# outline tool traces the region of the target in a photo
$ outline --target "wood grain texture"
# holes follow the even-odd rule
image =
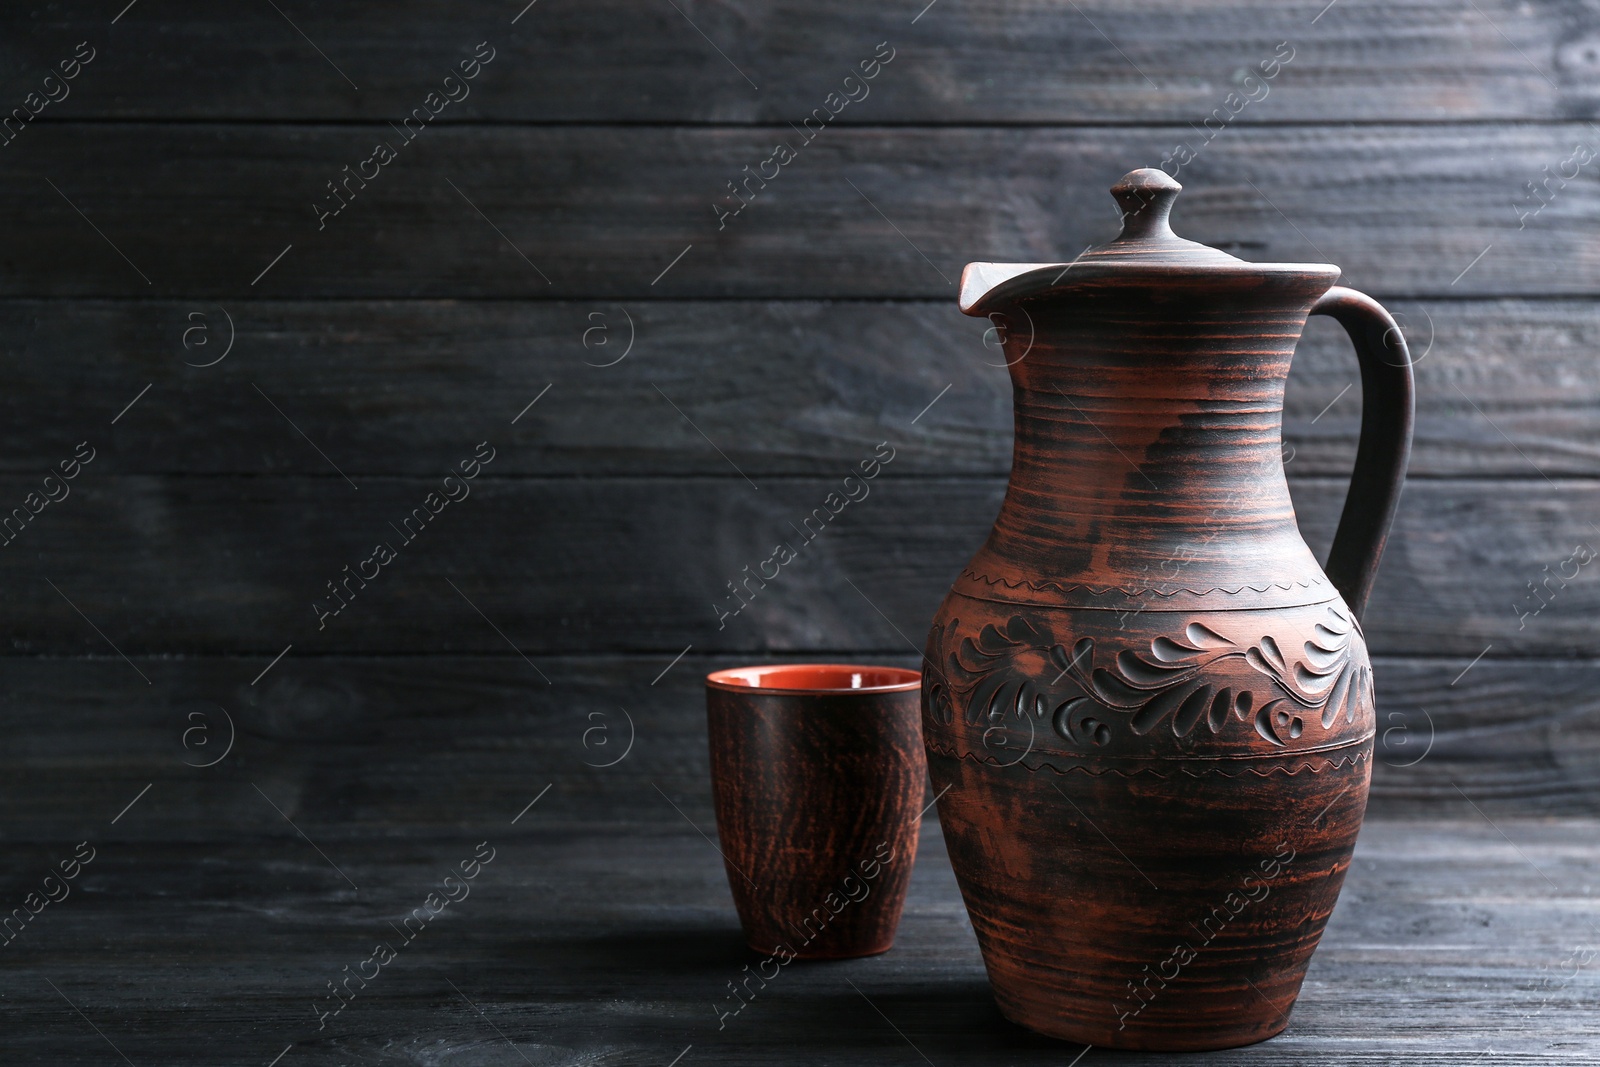
[[[378,138],[400,139],[387,124],[347,126],[100,124],[42,125],[17,141],[0,183],[0,224],[8,235],[0,272],[2,296],[279,297],[314,296],[551,298],[738,297],[953,298],[959,269],[968,261],[1063,262],[1115,234],[1117,215],[1104,189],[1133,166],[1155,164],[1190,127],[825,129],[761,190],[751,179],[752,202],[719,229],[718,197],[796,133],[790,127],[694,129],[646,127],[453,127],[442,122],[425,129],[319,230],[318,202],[329,183],[370,156]],[[1525,188],[1597,136],[1585,122],[1548,125],[1230,127],[1179,174],[1189,191],[1173,222],[1178,234],[1260,261],[1327,261],[1342,267],[1344,283],[1375,296],[1588,295],[1600,288],[1600,253],[1584,228],[1600,209],[1596,184],[1573,179],[1534,215]]]
[[[115,449],[118,470],[129,473],[272,473],[323,476],[331,469],[250,386],[253,381],[350,473],[429,475],[494,419],[508,423],[549,384],[551,391],[517,420],[496,470],[516,474],[735,474],[687,421],[685,415],[750,476],[825,474],[856,463],[887,437],[907,445],[895,461],[895,472],[1006,475],[1011,463],[1011,387],[985,323],[960,315],[953,302],[681,301],[638,302],[320,301],[177,302],[0,300],[0,335],[6,338],[10,388],[0,399],[0,469],[22,480],[62,459],[86,435]],[[1421,476],[1600,476],[1600,387],[1588,370],[1600,340],[1600,308],[1590,301],[1485,300],[1395,304],[1416,358],[1419,415],[1411,470]],[[1345,477],[1351,469],[1362,408],[1355,358],[1338,326],[1313,316],[1296,352],[1284,409],[1291,473]],[[113,428],[105,425],[147,383],[153,389]],[[231,335],[235,348],[214,367],[192,367],[221,357]]]
[[[1400,314],[1421,357],[1417,468],[1370,614],[1378,712],[1371,820],[1286,1035],[1203,1062],[1371,1067],[1482,1060],[1522,1067],[1595,1059],[1587,922],[1600,761],[1591,566],[1544,603],[1529,592],[1595,531],[1597,200],[1590,164],[1520,229],[1532,183],[1600,135],[1600,16],[1582,4],[1446,0],[1187,3],[790,5],[764,0],[441,5],[65,1],[0,10],[0,83],[14,108],[85,38],[99,56],[0,156],[1,518],[86,438],[99,456],[0,556],[5,898],[14,909],[76,841],[93,841],[100,858],[10,945],[8,1063],[333,1064],[1064,1063],[1080,1052],[1002,1022],[932,819],[894,953],[783,974],[718,1029],[747,964],[714,833],[701,678],[708,669],[818,653],[910,665],[934,603],[993,518],[1010,458],[1010,392],[947,284],[967,260],[1066,258],[1115,231],[1104,184],[1188,141],[1254,65],[1289,40],[1295,60],[1186,167],[1178,232],[1256,260],[1329,260]],[[1319,555],[1338,513],[1360,410],[1348,344],[1331,323],[1313,323],[1289,385],[1292,494]],[[320,633],[309,602],[487,437],[500,451],[485,475]],[[482,39],[499,49],[465,103],[453,105],[320,232],[311,205]],[[721,631],[713,604],[885,437],[900,449],[884,478]],[[721,232],[712,202],[885,39],[897,59]],[[500,851],[476,885],[325,1029],[329,982],[353,970],[484,839]],[[621,309],[640,322],[639,344],[619,366],[582,341],[600,311],[616,339]],[[226,362],[181,344],[201,311],[217,344],[223,304],[241,328]]]
[[[388,119],[407,112],[480,39],[489,39],[500,53],[460,110],[463,117],[499,121],[781,122],[806,116],[881,39],[899,51],[862,103],[845,108],[836,122],[957,123],[1198,121],[1209,113],[1285,40],[1295,48],[1294,60],[1235,122],[1567,118],[1594,115],[1600,72],[1591,50],[1600,22],[1579,5],[1520,6],[1508,0],[1379,2],[1344,0],[1328,13],[1256,0],[1080,4],[1079,10],[1041,2],[940,4],[919,17],[923,2],[865,8],[836,0],[797,8],[771,0],[668,6],[620,2],[537,6],[513,22],[523,5],[475,1],[452,5],[449,12],[418,2],[284,6],[293,26],[267,4],[223,12],[195,0],[132,11],[108,28],[113,11],[77,0],[42,11],[15,10],[0,20],[1,51],[18,99],[87,36],[101,52],[58,111],[63,118]],[[295,25],[329,58],[319,56]]]
[[[252,686],[270,658],[136,656],[149,687],[119,658],[8,658],[1,714],[16,727],[0,763],[0,804],[8,843],[74,841],[145,793],[116,827],[120,840],[207,842],[238,836],[293,837],[293,831],[256,788],[323,847],[381,839],[400,826],[411,835],[465,835],[487,811],[509,820],[551,785],[526,818],[579,831],[626,825],[689,829],[684,816],[714,836],[703,691],[704,673],[772,656],[702,656],[697,648],[671,666],[675,654],[538,658],[548,685],[517,656],[287,656]],[[1474,817],[1458,787],[1489,816],[1600,816],[1593,783],[1600,771],[1600,667],[1595,661],[1377,658],[1373,662],[1379,711],[1371,809],[1381,815]],[[841,657],[917,666],[915,656],[888,651]]]
[[[813,514],[843,489],[843,479],[766,479],[756,484],[719,479],[477,479],[468,499],[448,506],[407,546],[393,528],[421,506],[440,480],[362,477],[359,492],[341,479],[121,477],[105,455],[81,472],[68,499],[45,508],[0,555],[0,582],[7,591],[0,633],[15,653],[102,654],[109,648],[66,598],[125,652],[241,652],[269,658],[291,642],[299,652],[505,652],[507,637],[526,653],[707,650],[914,649],[938,601],[988,531],[1004,490],[1000,481],[881,477],[825,524]],[[1491,655],[1589,656],[1600,650],[1591,621],[1600,591],[1582,557],[1600,488],[1588,481],[1419,481],[1408,487],[1366,620],[1371,649],[1388,655]],[[1293,482],[1300,523],[1319,559],[1325,554],[1346,488],[1342,480],[1315,478]],[[358,570],[384,540],[400,554],[320,630],[315,601],[334,607],[326,584]],[[762,588],[755,582],[781,539],[799,554]],[[11,493],[18,508],[28,485]]]
[[[595,1063],[667,1064],[690,1046],[684,1064],[913,1063],[920,1048],[936,1063],[1060,1065],[1082,1050],[1010,1027],[996,1012],[936,826],[925,835],[896,950],[872,959],[820,965],[791,964],[740,1009],[727,987],[750,971],[718,855],[694,832],[573,833],[533,823],[537,808],[513,828],[503,811],[476,811],[459,831],[434,837],[396,836],[324,846],[360,888],[354,891],[302,840],[291,835],[182,846],[129,842],[133,813],[112,829],[97,817],[63,839],[15,850],[3,882],[8,902],[33,888],[34,875],[91,836],[98,851],[68,899],[50,907],[8,948],[9,1061],[27,1067],[120,1061],[85,1018],[137,1064],[267,1063],[288,1048],[283,1064],[364,1065]],[[1285,1035],[1261,1046],[1193,1058],[1195,1064],[1390,1067],[1490,1059],[1514,1067],[1583,1062],[1600,1052],[1587,1011],[1599,990],[1581,926],[1595,854],[1593,821],[1479,820],[1371,822],[1362,834],[1346,886]],[[319,1032],[331,982],[368,957],[481,840],[496,851],[464,900],[447,907],[363,989]],[[1170,1064],[1168,1055],[1119,1054],[1130,1067]]]

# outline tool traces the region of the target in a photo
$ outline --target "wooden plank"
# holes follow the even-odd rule
[[[501,652],[510,640],[529,655],[626,650],[674,653],[691,643],[703,651],[848,649],[917,650],[937,604],[987,532],[1004,490],[1001,481],[879,476],[825,528],[806,539],[799,526],[843,481],[839,479],[529,479],[483,476],[420,529],[400,526],[443,482],[409,478],[309,479],[118,476],[113,455],[81,470],[68,498],[46,506],[0,555],[0,586],[7,590],[0,635],[18,653],[105,653],[107,638],[127,653],[234,652],[267,658],[294,642],[299,655],[341,652]],[[1600,588],[1577,546],[1592,546],[1600,486],[1593,481],[1417,481],[1408,487],[1365,626],[1371,648],[1385,654],[1477,656],[1492,644],[1494,655],[1600,655],[1592,618],[1600,606]],[[1295,481],[1302,526],[1319,557],[1329,542],[1346,487],[1330,478]],[[753,573],[785,538],[797,554],[769,583],[734,598],[728,584]],[[326,586],[349,580],[342,614],[322,620],[337,604]],[[19,507],[32,486],[8,481],[8,498]],[[373,553],[383,541],[399,556],[380,567]],[[365,589],[342,568],[369,572]]]
[[[190,846],[135,845],[103,824],[84,829],[100,847],[69,898],[44,910],[10,947],[11,1055],[19,1064],[117,1062],[107,1040],[134,1062],[190,1067],[219,1062],[337,1064],[546,1062],[684,1064],[914,1063],[923,1049],[935,1063],[1061,1065],[1082,1048],[1034,1037],[999,1018],[936,824],[927,825],[894,950],[878,958],[785,968],[738,1003],[727,986],[758,969],[743,946],[719,856],[690,829],[576,833],[507,824],[500,812],[485,813],[459,832],[429,839],[401,835],[324,847],[360,888],[354,891],[303,841],[290,832]],[[1370,820],[1286,1033],[1259,1046],[1191,1057],[1196,1064],[1411,1066],[1482,1059],[1516,1067],[1588,1061],[1598,1050],[1589,1009],[1596,993],[1588,886],[1596,857],[1593,820],[1398,821]],[[483,841],[494,850],[464,896],[403,944],[393,928]],[[326,983],[357,972],[382,940],[396,955],[319,1027],[319,1012],[332,1008]],[[19,850],[7,872],[7,900],[34,889],[33,874],[60,858],[61,844]],[[1171,1064],[1171,1055],[1118,1053],[1130,1067]]]
[[[971,260],[1066,260],[1117,231],[1109,185],[1132,167],[1155,164],[1188,126],[1128,128],[857,128],[824,131],[762,187],[735,218],[716,205],[731,181],[798,136],[792,128],[426,127],[368,182],[336,197],[326,186],[372,156],[376,142],[402,140],[387,124],[363,126],[100,124],[41,125],[0,177],[0,220],[8,239],[0,296],[120,296],[236,299],[242,296],[450,296],[596,299],[699,297],[952,298],[962,265]],[[1573,179],[1534,215],[1525,186],[1596,135],[1587,123],[1548,125],[1249,127],[1230,129],[1179,174],[1188,187],[1174,215],[1180,234],[1258,259],[1340,263],[1347,283],[1380,296],[1588,295],[1600,288],[1600,246],[1588,239],[1587,222],[1600,212],[1600,186]]]
[[[1373,811],[1388,814],[1478,810],[1496,817],[1519,812],[1592,816],[1600,812],[1594,784],[1600,773],[1600,717],[1596,703],[1597,666],[1587,661],[1548,659],[1499,660],[1489,657],[1475,662],[1451,658],[1416,660],[1379,658],[1376,662],[1379,732],[1374,771]]]
[[[673,663],[673,655],[538,657],[538,674],[517,656],[287,656],[252,686],[269,657],[135,657],[149,687],[121,659],[7,657],[0,713],[20,724],[0,764],[8,842],[66,839],[136,803],[117,825],[121,839],[204,841],[239,833],[271,836],[286,829],[262,792],[317,842],[370,840],[402,825],[410,835],[451,835],[486,821],[509,821],[539,796],[520,826],[701,825],[712,825],[702,678],[712,669],[784,659],[767,653],[704,657],[697,648]],[[1472,803],[1491,817],[1595,815],[1600,756],[1600,662],[1485,659],[1469,667],[1467,660],[1378,658],[1379,735],[1371,811],[1381,815],[1476,817]],[[916,666],[907,653],[829,654],[825,658]]]
[[[751,475],[844,473],[889,436],[907,445],[895,462],[920,473],[1004,473],[1010,461],[1011,390],[1001,357],[982,345],[987,322],[962,316],[953,304],[778,302],[244,302],[22,301],[0,302],[0,333],[14,375],[0,405],[0,469],[30,474],[91,432],[115,443],[129,472],[326,474],[330,468],[252,387],[253,382],[350,473],[422,475],[455,462],[454,451],[488,433],[512,443],[496,461],[497,474],[735,474],[707,437]],[[114,429],[107,422],[148,382],[154,387]]]
[[[482,38],[498,53],[459,108],[459,118],[505,121],[783,122],[810,114],[885,39],[896,51],[895,60],[869,84],[869,96],[841,111],[836,122],[1199,122],[1235,91],[1252,96],[1233,122],[1561,118],[1590,113],[1600,74],[1585,47],[1597,38],[1594,19],[1565,9],[1493,0],[1477,2],[1344,0],[1327,13],[1265,1],[1097,3],[1064,8],[1046,3],[911,4],[866,8],[835,0],[798,9],[769,0],[671,6],[612,1],[575,5],[456,3],[447,11],[419,2],[318,5],[256,5],[222,10],[195,0],[130,11],[111,28],[103,8],[78,0],[41,11],[19,7],[0,21],[10,95],[17,103],[86,37],[100,50],[67,99],[43,112],[48,118],[389,119],[410,111]],[[1271,80],[1243,81],[1277,53],[1293,57]]]
[[[286,414],[351,474],[430,474],[475,434],[515,418],[498,474],[733,474],[707,438],[748,474],[824,475],[853,465],[887,437],[902,443],[896,472],[1005,475],[1011,461],[1011,389],[999,355],[983,345],[987,323],[960,315],[950,302],[276,302],[18,301],[0,301],[0,330],[8,360],[8,388],[0,401],[0,471],[21,477],[52,466],[86,435],[108,443],[124,473],[329,473],[327,463],[288,427]],[[1394,304],[1416,350],[1419,412],[1413,475],[1594,475],[1600,472],[1600,386],[1588,370],[1600,341],[1600,317],[1593,302],[1504,300]],[[1351,469],[1361,409],[1355,362],[1346,337],[1329,319],[1313,318],[1297,355],[1284,412],[1292,473],[1343,476]],[[153,388],[115,427],[105,426],[147,383]]]
[[[1600,319],[1587,303],[1554,300],[1392,302],[1391,307],[1406,334],[1415,363],[1417,416],[1411,472],[1420,477],[1490,475],[1527,479],[1593,475],[1600,456],[1600,439],[1590,407],[1600,396],[1590,392],[1592,354],[1600,344]],[[1296,473],[1333,473],[1351,469],[1360,426],[1359,376],[1351,370],[1347,338],[1331,319],[1312,317],[1296,356],[1285,406],[1285,434]]]

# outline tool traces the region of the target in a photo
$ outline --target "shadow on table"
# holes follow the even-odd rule
[[[619,1045],[655,1041],[694,1046],[697,1063],[716,1062],[720,1054],[730,1062],[810,1063],[843,1057],[853,1062],[924,1052],[940,1063],[940,1054],[1021,1054],[1026,1062],[1065,1063],[1083,1047],[1042,1037],[1006,1021],[997,1010],[982,972],[926,970],[893,953],[851,961],[794,961],[763,982],[757,966],[768,957],[751,952],[733,923],[706,923],[702,925],[608,930],[594,934],[501,940],[496,984],[503,999],[548,1002],[553,978],[573,1001],[603,999],[607,1042]],[[514,959],[533,966],[507,967]]]

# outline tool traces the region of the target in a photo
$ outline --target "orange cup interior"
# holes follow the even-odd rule
[[[883,692],[914,690],[920,686],[920,672],[905,668],[844,664],[787,664],[733,668],[712,673],[707,676],[707,684],[724,689],[790,693]]]

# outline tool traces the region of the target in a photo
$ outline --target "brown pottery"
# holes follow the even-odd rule
[[[749,948],[776,960],[862,957],[891,948],[916,854],[926,774],[919,717],[920,674],[910,669],[841,664],[805,664],[741,668],[711,673],[706,680],[712,778],[718,830],[728,878]]]
[[[1283,1030],[1341,886],[1367,803],[1375,727],[1372,673],[1360,621],[1404,480],[1413,410],[1410,356],[1392,317],[1366,295],[1335,286],[1340,269],[1326,264],[1253,264],[1173,235],[1167,218],[1181,185],[1159,170],[1134,170],[1111,189],[1124,212],[1120,237],[1065,264],[969,264],[962,278],[961,309],[1000,327],[1014,388],[1015,440],[1011,482],[992,532],[941,605],[928,638],[923,686],[924,737],[945,839],[1002,1013],[1046,1035],[1097,1045],[1150,1050],[1210,1050],[1257,1042]],[[1360,359],[1364,411],[1354,474],[1325,572],[1301,538],[1285,478],[1280,431],[1286,376],[1308,314],[1332,315],[1350,334]]]

